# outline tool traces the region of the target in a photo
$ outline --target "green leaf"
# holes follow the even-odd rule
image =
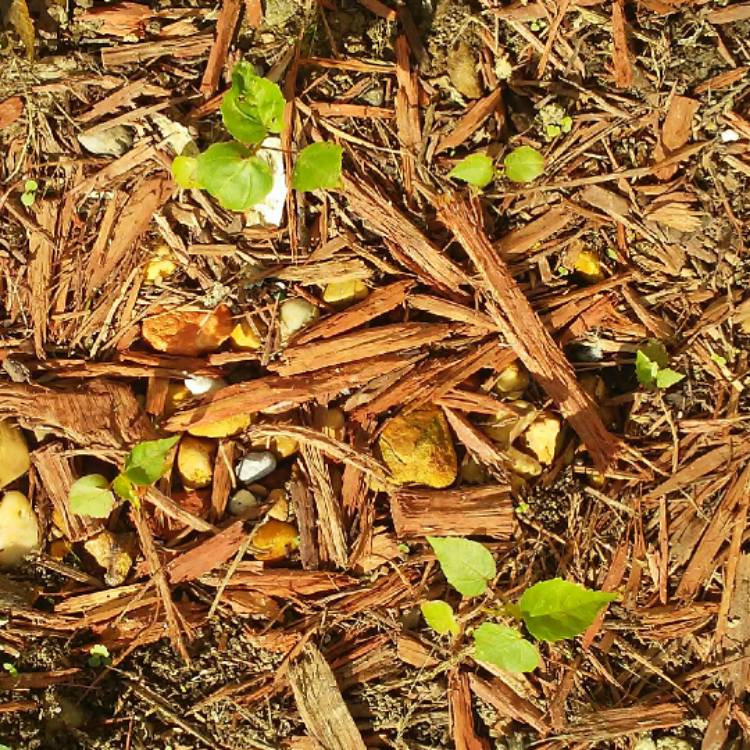
[[[643,351],[639,349],[636,354],[636,374],[639,384],[646,386],[654,385],[659,368],[658,364],[650,359]]]
[[[147,486],[155,482],[163,475],[167,467],[166,460],[169,452],[179,440],[179,436],[164,439],[142,442],[136,445],[127,456],[122,474],[135,485]]]
[[[268,130],[258,118],[247,113],[240,108],[239,101],[239,94],[232,88],[223,98],[221,108],[222,119],[226,128],[235,139],[245,144],[260,144],[268,134]]]
[[[342,159],[343,151],[340,145],[328,142],[317,142],[309,145],[301,151],[295,163],[292,179],[292,184],[295,189],[301,192],[305,192],[320,189],[335,189],[341,186]]]
[[[9,676],[13,678],[17,678],[19,674],[17,669],[13,663],[6,662],[2,664],[3,669],[8,672]]]
[[[520,146],[511,151],[504,159],[505,174],[510,181],[518,183],[524,183],[531,182],[543,173],[545,165],[544,157],[540,152],[529,146]]]
[[[423,601],[420,606],[423,616],[427,624],[440,635],[444,635],[448,633],[456,635],[459,631],[459,625],[455,618],[454,612],[451,606],[446,602],[441,600]]]
[[[80,478],[70,487],[69,498],[71,510],[75,513],[96,518],[107,518],[115,505],[115,498],[109,487],[107,478],[99,474],[92,474]]]
[[[659,369],[656,375],[656,384],[657,388],[662,389],[668,388],[684,379],[685,375],[677,372],[669,368]]]
[[[0,750],[12,750],[10,747],[4,744],[0,743]]]
[[[639,349],[649,360],[657,364],[659,368],[667,367],[669,363],[669,355],[665,346],[662,342],[655,339],[650,339],[644,346]]]
[[[24,192],[35,192],[38,188],[38,182],[32,179],[30,179],[25,181],[24,186]]]
[[[21,196],[20,200],[23,206],[29,207],[33,205],[35,201],[35,193],[31,192],[24,192]]]
[[[238,140],[247,144],[259,144],[269,132],[280,133],[283,127],[285,100],[278,85],[256,74],[252,65],[242,61],[234,67],[232,74],[232,87],[223,98],[221,109],[223,121],[228,131]]]
[[[482,544],[463,538],[448,538],[426,537],[432,547],[448,582],[464,596],[479,596],[486,590],[488,582],[496,575],[496,567],[494,559],[488,550]]]
[[[473,634],[475,645],[474,655],[477,660],[488,662],[510,672],[531,672],[540,665],[541,661],[539,652],[536,646],[524,638],[516,629],[494,623],[485,622],[476,629]]]
[[[589,590],[575,583],[557,578],[540,582],[525,591],[518,603],[526,626],[530,633],[540,640],[555,641],[576,636],[586,630],[591,624],[604,605],[619,598],[616,593]]]
[[[448,173],[448,177],[460,180],[478,188],[484,188],[493,180],[495,171],[493,160],[487,155],[478,153],[469,155],[453,167],[453,169]]]
[[[200,185],[220,202],[224,208],[234,211],[245,211],[261,201],[272,190],[273,178],[269,164],[254,155],[251,151],[235,141],[231,142],[215,144],[211,146],[197,157],[197,178]]]
[[[129,502],[138,502],[139,499],[132,481],[125,474],[119,474],[114,480],[112,484],[112,489],[117,496]]]
[[[197,163],[197,158],[189,156],[182,155],[177,157],[173,160],[171,170],[173,178],[178,185],[184,189],[192,189],[200,187],[196,177]]]

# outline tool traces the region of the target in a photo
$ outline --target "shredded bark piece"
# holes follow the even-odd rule
[[[284,363],[270,364],[269,368],[284,376],[290,376],[370,358],[382,354],[387,354],[416,348],[445,340],[456,330],[450,324],[420,323],[396,323],[358,331],[321,341],[314,341],[304,345],[293,345],[284,350]]]
[[[290,665],[288,671],[288,677],[298,709],[307,730],[326,750],[366,750],[366,746],[342,697],[333,672],[323,656],[313,644],[308,642]]]
[[[175,585],[190,580],[194,580],[219,567],[232,557],[241,547],[247,536],[243,528],[243,521],[237,521],[222,531],[198,544],[190,550],[171,561],[167,566],[167,572],[170,584]]]
[[[450,709],[452,732],[455,750],[489,750],[489,744],[487,740],[478,736],[475,730],[471,696],[468,675],[455,670],[449,675],[448,688],[448,696]]]
[[[216,34],[200,86],[200,91],[206,99],[210,98],[216,90],[225,65],[232,37],[238,22],[242,6],[241,0],[224,0],[220,10],[216,28]]]
[[[485,120],[498,110],[502,102],[502,88],[497,88],[487,96],[475,102],[469,110],[447,135],[440,140],[435,150],[435,155],[459,146],[472,136]]]
[[[445,490],[400,489],[391,495],[391,509],[395,528],[399,537],[406,538],[424,537],[428,535],[447,536],[469,536],[476,535],[502,539],[509,539],[515,528],[515,517],[510,489],[506,484]]]
[[[640,733],[681,725],[686,719],[686,711],[677,703],[664,702],[653,705],[641,703],[626,708],[608,709],[601,709],[586,716],[580,716],[567,728],[564,738],[591,743],[598,742],[628,734]]]
[[[36,385],[0,383],[0,414],[19,418],[34,426],[45,426],[62,432],[77,444],[84,446],[99,446],[113,448],[124,448],[141,441],[156,438],[156,432],[129,387],[118,383],[101,379],[90,383],[86,390],[72,389],[50,389]]]
[[[500,716],[515,720],[529,725],[536,729],[543,737],[549,733],[549,729],[541,712],[531,703],[517,694],[510,688],[497,679],[487,680],[480,678],[474,674],[469,674],[470,689],[479,698],[493,706]]]
[[[502,260],[482,229],[483,224],[479,206],[454,195],[439,202],[438,209],[439,219],[452,231],[482,275],[487,293],[494,302],[489,308],[490,314],[522,362],[557,404],[581,438],[599,469],[604,471],[620,451],[619,442],[605,427],[593,401],[577,382],[573,369],[521,291]]]

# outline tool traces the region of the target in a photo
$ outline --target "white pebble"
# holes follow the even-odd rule
[[[320,310],[314,305],[302,298],[293,298],[284,301],[280,307],[280,322],[281,338],[284,342],[295,333],[308,325],[320,316]]]
[[[221,379],[204,376],[193,375],[185,379],[184,383],[186,388],[194,395],[200,396],[215,392],[225,387],[227,383]]]
[[[238,480],[244,483],[249,484],[259,480],[267,476],[275,470],[277,463],[276,459],[273,453],[269,451],[250,453],[237,462],[235,470]]]
[[[259,504],[257,499],[253,493],[247,490],[243,489],[235,493],[230,500],[228,508],[231,514],[237,516],[243,516],[251,509],[255,507]]]
[[[737,142],[740,138],[739,134],[735,131],[731,129],[727,129],[721,132],[721,139],[723,143]]]

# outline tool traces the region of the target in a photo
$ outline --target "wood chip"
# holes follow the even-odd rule
[[[549,729],[540,710],[527,700],[521,697],[498,679],[488,680],[483,679],[474,674],[470,674],[469,679],[471,690],[480,699],[487,702],[498,712],[501,717],[514,720],[529,725],[538,731],[543,737],[549,733]]]
[[[576,219],[575,215],[565,207],[552,207],[543,215],[523,226],[509,232],[496,243],[496,247],[501,256],[505,259],[515,260],[519,256],[524,255],[557,232],[563,229]]]
[[[619,443],[604,426],[595,404],[578,383],[571,366],[521,291],[502,260],[482,229],[481,210],[476,202],[470,204],[455,195],[439,201],[438,217],[452,232],[463,247],[482,276],[486,290],[493,302],[488,311],[519,358],[556,403],[581,438],[597,466],[602,470],[607,468],[619,452]]]
[[[238,22],[242,6],[241,0],[224,0],[221,5],[216,28],[216,34],[200,86],[200,90],[206,100],[210,98],[217,88],[224,69],[231,41]]]
[[[47,340],[48,326],[48,317],[50,310],[50,291],[52,284],[53,247],[43,236],[36,232],[30,232],[29,237],[29,245],[30,261],[28,267],[28,282],[30,290],[29,303],[33,326],[33,338],[35,351],[38,358],[43,360],[46,356],[44,346]],[[58,207],[56,203],[48,200],[40,201],[36,214],[40,226],[49,233],[53,232],[57,221]]]
[[[710,23],[719,25],[733,23],[750,19],[750,3],[747,2],[743,3],[736,3],[711,11],[706,14],[706,20]]]
[[[615,0],[612,5],[613,56],[615,85],[619,88],[629,88],[633,83],[633,75],[628,48],[626,31],[625,0]]]
[[[681,725],[687,719],[687,713],[679,704],[666,702],[652,705],[641,703],[625,708],[601,709],[586,716],[579,716],[566,730],[564,737],[570,740],[583,741],[587,743],[600,742],[631,734],[647,732]]]
[[[298,709],[307,730],[326,750],[366,750],[366,746],[342,697],[334,675],[328,664],[315,646],[308,642],[294,661],[289,665],[288,676]]]
[[[515,514],[510,489],[506,484],[488,486],[441,490],[401,489],[391,495],[391,510],[397,535],[401,538],[418,538],[430,535],[445,536],[486,536],[499,539],[509,539],[515,530]]]
[[[173,585],[196,579],[219,567],[234,556],[241,547],[247,536],[243,528],[243,521],[237,521],[222,531],[207,539],[170,562],[167,567],[169,582]]]
[[[502,88],[497,88],[492,93],[476,102],[458,122],[449,133],[441,138],[435,150],[435,155],[451,149],[458,147],[474,134],[484,121],[500,108],[502,100]]]
[[[8,127],[21,117],[24,111],[24,104],[22,99],[16,95],[0,102],[0,130]]]
[[[450,674],[448,685],[448,697],[450,710],[452,733],[455,750],[489,750],[489,744],[487,740],[478,736],[475,731],[469,679],[467,674],[456,671]]]

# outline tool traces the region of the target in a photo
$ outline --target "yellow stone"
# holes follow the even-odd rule
[[[561,423],[558,417],[549,413],[541,412],[526,430],[524,437],[527,446],[541,464],[549,465],[553,462],[556,452],[561,429]]]
[[[27,472],[30,467],[30,460],[28,448],[25,437],[20,429],[6,421],[0,420],[0,488],[4,487]]]
[[[262,343],[261,339],[253,326],[247,320],[243,320],[235,326],[230,335],[233,348],[240,351],[254,351],[260,349]]]
[[[344,307],[360,301],[366,298],[369,294],[369,290],[365,283],[361,280],[347,280],[349,281],[333,282],[328,284],[325,288],[323,294],[323,300],[327,303],[335,307]]]
[[[109,586],[119,586],[125,581],[133,563],[133,558],[127,548],[131,546],[128,535],[120,534],[114,534],[108,530],[104,530],[88,540],[84,543],[84,548],[96,561],[99,566],[105,570],[104,579]]]
[[[322,406],[317,406],[314,411],[313,420],[315,428],[320,431],[328,437],[340,441],[344,439],[345,432],[346,416],[343,410],[339,408],[329,408]]]
[[[379,439],[379,447],[384,461],[397,484],[419,484],[437,488],[447,487],[455,481],[458,469],[455,449],[445,416],[440,410],[429,408],[405,414],[400,414],[388,421]]]
[[[10,491],[5,494],[0,501],[0,569],[15,567],[20,564],[28,553],[39,547],[40,541],[39,529],[37,516],[30,502],[22,492]]]
[[[530,382],[530,377],[528,372],[521,362],[516,360],[502,370],[500,372],[494,386],[495,391],[501,395],[513,399],[520,398],[528,387]]]
[[[604,277],[601,264],[596,253],[589,250],[582,250],[576,255],[573,266],[574,270],[587,281],[594,282],[602,280]]]
[[[237,414],[237,415],[203,425],[188,428],[188,433],[196,437],[219,438],[224,438],[233,436],[245,430],[252,422],[252,417],[248,414]]]
[[[178,266],[171,257],[171,253],[169,249],[165,244],[157,248],[154,253],[145,266],[144,275],[145,282],[149,284],[155,284],[160,283],[171,275],[176,271]]]
[[[212,481],[216,444],[212,441],[187,435],[181,440],[177,455],[177,468],[184,485],[190,488],[201,488],[209,486]]]
[[[180,407],[194,397],[187,387],[182,383],[170,382],[168,386],[165,404],[165,412],[166,416],[170,416],[176,412]]]
[[[278,436],[271,438],[257,438],[251,442],[252,448],[256,450],[268,450],[272,452],[278,460],[282,460],[291,456],[298,452],[299,448],[298,442],[292,438],[284,436]]]

